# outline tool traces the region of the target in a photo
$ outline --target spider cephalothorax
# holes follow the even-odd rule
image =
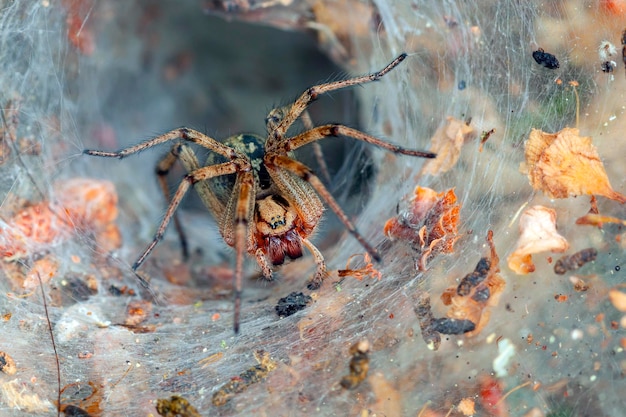
[[[272,279],[272,265],[280,265],[288,258],[294,259],[302,256],[304,246],[313,254],[317,266],[316,271],[308,286],[312,289],[319,288],[326,274],[326,267],[322,254],[309,240],[322,216],[325,202],[353,235],[374,259],[380,260],[379,254],[356,229],[327,189],[311,169],[293,157],[292,151],[327,137],[347,136],[375,145],[395,153],[428,158],[434,158],[436,154],[402,148],[343,125],[331,124],[314,127],[308,123],[307,107],[321,94],[353,85],[379,80],[407,57],[402,54],[380,71],[360,77],[310,87],[291,105],[272,110],[266,118],[267,139],[251,134],[236,135],[219,142],[198,131],[183,127],[117,152],[86,150],[87,155],[122,158],[148,148],[170,141],[176,141],[170,151],[156,166],[160,184],[170,204],[152,242],[133,265],[133,271],[140,266],[162,237],[166,227],[173,218],[186,251],[186,244],[175,212],[187,191],[193,186],[217,222],[224,241],[236,250],[235,281],[235,307],[234,328],[238,333],[244,256],[245,252],[255,257],[266,279]],[[165,178],[176,160],[181,161],[188,173],[171,199]],[[192,149],[188,145],[189,141],[212,151],[205,165],[201,165]],[[300,118],[304,119],[307,130],[294,136],[287,136],[287,131]]]

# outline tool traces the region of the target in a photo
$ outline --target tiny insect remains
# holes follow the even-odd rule
[[[311,289],[318,289],[327,274],[324,257],[309,239],[318,225],[326,203],[349,231],[375,260],[380,261],[379,253],[358,231],[322,182],[309,167],[293,158],[292,151],[327,137],[350,137],[379,147],[394,153],[426,158],[437,157],[434,153],[402,148],[352,128],[339,124],[330,124],[314,127],[290,137],[286,133],[298,119],[308,119],[307,107],[322,94],[352,86],[379,80],[405,60],[407,54],[401,54],[380,71],[359,77],[317,85],[306,89],[296,101],[289,105],[271,110],[265,120],[268,133],[265,139],[252,133],[232,136],[221,142],[193,129],[182,127],[141,143],[116,152],[85,150],[85,154],[103,157],[122,158],[170,141],[175,142],[170,151],[157,165],[158,178],[169,205],[152,241],[133,265],[134,272],[139,268],[162,238],[168,224],[173,219],[185,253],[187,246],[175,211],[192,185],[217,222],[224,241],[235,250],[234,331],[238,333],[241,299],[244,253],[254,256],[267,280],[272,280],[272,266],[284,264],[285,258],[296,259],[303,255],[303,245],[310,251],[316,262],[317,270],[307,286]],[[165,177],[178,159],[188,171],[171,199]],[[190,141],[212,152],[205,165],[201,165],[197,157],[189,146]]]
[[[532,53],[533,58],[537,64],[541,65],[546,68],[551,69],[556,69],[560,67],[559,62],[555,55],[546,52],[541,48],[540,48]]]

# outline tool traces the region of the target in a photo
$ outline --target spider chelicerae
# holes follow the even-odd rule
[[[380,261],[380,255],[357,230],[328,190],[311,169],[293,157],[292,151],[327,137],[345,136],[369,143],[395,153],[426,158],[437,157],[434,153],[407,149],[394,145],[355,129],[339,124],[330,124],[314,127],[310,125],[306,131],[292,136],[286,135],[289,128],[300,118],[308,125],[307,107],[322,94],[347,87],[378,80],[399,65],[408,55],[401,54],[380,71],[354,78],[317,85],[309,88],[292,104],[271,110],[266,119],[267,134],[265,138],[252,134],[241,134],[232,136],[221,142],[190,128],[182,127],[141,143],[116,152],[85,150],[85,154],[96,156],[122,158],[166,142],[175,141],[169,153],[159,161],[156,169],[160,184],[169,203],[166,213],[156,232],[155,237],[133,265],[133,271],[137,270],[162,238],[168,224],[173,219],[186,252],[186,245],[179,222],[175,213],[185,194],[193,187],[216,220],[223,240],[236,251],[234,283],[234,330],[238,334],[241,298],[244,256],[245,252],[255,257],[266,279],[272,280],[272,265],[282,265],[285,258],[296,259],[303,255],[303,245],[310,251],[316,262],[316,272],[308,284],[309,289],[318,289],[327,274],[324,257],[309,239],[319,222],[326,203],[349,231],[375,260]],[[182,162],[187,172],[171,199],[166,179],[168,173],[178,159]],[[190,141],[212,152],[205,165],[201,165],[192,149],[187,145]]]

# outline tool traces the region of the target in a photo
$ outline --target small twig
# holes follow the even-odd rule
[[[40,275],[37,270],[37,275],[40,285],[45,313],[48,325],[49,332],[51,339],[54,352],[57,371],[57,382],[58,386],[57,391],[57,417],[60,417],[61,409],[61,381],[60,364],[57,350],[52,328],[51,322],[49,316],[47,305],[46,296],[44,291],[43,282]]]
[[[517,386],[510,390],[506,393],[498,400],[494,406],[496,406],[503,402],[509,395],[518,390],[522,388],[531,384],[531,381],[527,381],[527,382]]]

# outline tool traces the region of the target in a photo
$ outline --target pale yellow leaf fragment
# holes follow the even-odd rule
[[[463,121],[448,116],[446,124],[438,129],[432,137],[430,151],[437,153],[437,157],[426,162],[422,168],[421,175],[429,174],[435,176],[448,171],[456,164],[460,156],[461,148],[464,143],[474,139],[477,135],[475,129]]]
[[[624,203],[626,202],[626,196],[614,191],[611,186],[602,162],[594,145],[591,137],[579,136],[579,130],[574,128],[565,128],[553,135],[537,129],[532,130],[525,145],[525,163],[522,163],[521,170],[527,174],[530,182],[534,189],[542,191],[552,198],[566,198],[571,196],[588,195],[600,195]]]
[[[535,266],[532,261],[532,254],[548,251],[557,252],[565,252],[569,247],[568,241],[556,231],[556,213],[554,209],[541,206],[533,206],[522,213],[519,226],[520,232],[515,251],[507,258],[509,268],[518,274],[525,274],[535,271]]]
[[[626,293],[616,289],[611,289],[608,295],[611,302],[616,309],[621,312],[626,312]]]

